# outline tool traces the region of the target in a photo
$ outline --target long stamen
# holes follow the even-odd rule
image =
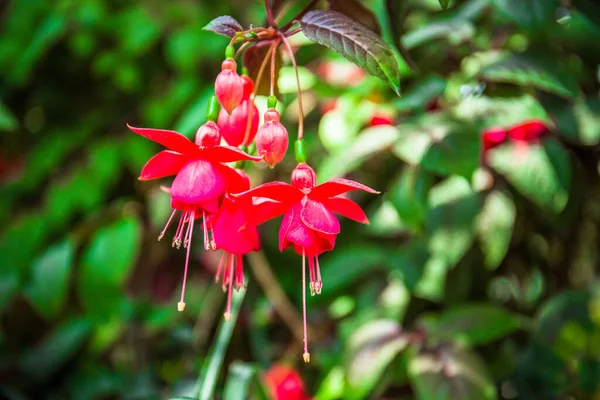
[[[219,262],[217,271],[215,275],[215,283],[218,283],[220,279],[220,274],[224,264],[224,261],[226,253],[223,251]]]
[[[210,248],[208,237],[208,233],[206,221],[206,212],[207,211],[203,210],[203,220],[204,240],[204,246],[205,250],[209,250]]]
[[[316,286],[315,277],[314,259],[313,257],[309,257],[309,270],[310,284],[310,288],[311,296],[315,295]]]
[[[240,291],[238,290],[243,287],[244,278],[243,273],[243,262],[242,255],[237,253],[236,258],[236,273],[235,271],[236,280],[235,287],[236,291]]]
[[[174,216],[177,211],[178,210],[174,209],[166,224],[162,231],[160,233],[158,237],[158,241],[160,241],[164,236],[168,228],[170,223]]]
[[[308,351],[307,323],[306,312],[306,283],[305,279],[306,271],[305,254],[305,250],[303,247],[302,262],[302,288],[303,310],[303,319],[304,341],[304,351],[303,358],[306,363],[310,362],[310,354]]]
[[[316,261],[316,270],[317,274],[316,291],[317,294],[321,294],[321,292],[323,285],[321,277],[320,267],[319,263],[318,256],[315,257]]]
[[[229,281],[228,294],[226,310],[224,314],[224,318],[228,323],[231,319],[231,307],[232,293],[233,279],[233,275],[235,259],[233,254],[230,254]]]
[[[182,312],[185,308],[184,296],[185,292],[185,288],[187,279],[187,275],[188,269],[191,246],[187,246],[186,259],[182,286],[181,297],[180,301],[178,304],[178,311]],[[189,241],[191,242],[193,231],[193,229],[189,229]],[[191,214],[191,219],[193,222],[194,216],[194,211],[192,211]]]
[[[183,233],[183,230],[185,227],[186,222],[187,218],[187,212],[183,212],[173,241],[173,246],[175,246],[179,249],[181,246],[182,242],[181,237]]]
[[[209,221],[210,227],[210,231],[211,237],[210,244],[211,248],[213,251],[217,250],[217,246],[216,242],[214,238],[214,230],[213,226],[212,219]]]
[[[223,292],[227,292],[227,286],[229,282],[229,271],[231,255],[230,253],[226,253],[226,255],[223,272],[223,277],[222,288]]]
[[[194,221],[193,217],[190,213],[188,216],[188,225],[186,233],[184,237],[184,241],[183,244],[184,248],[189,247],[191,244],[191,230],[193,230],[193,225]]]

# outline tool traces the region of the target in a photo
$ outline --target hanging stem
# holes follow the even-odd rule
[[[273,44],[273,50],[271,53],[271,61],[270,82],[270,96],[274,96],[275,78],[275,67],[276,49],[279,44],[279,40],[276,40]]]
[[[258,33],[268,30],[266,28],[260,27],[255,27],[257,28],[252,28],[245,31],[240,32],[231,38],[229,45],[233,45],[239,37],[244,37],[248,34],[253,32]]]
[[[252,42],[246,42],[241,46],[239,47],[235,54],[234,58],[237,59],[242,52],[252,44]]]
[[[274,20],[273,12],[270,0],[265,0],[265,7],[267,15],[267,19],[270,25],[270,26],[275,27],[276,25],[275,18]]]
[[[304,116],[302,98],[302,94],[300,82],[298,69],[295,57],[292,49],[288,41],[283,34],[280,34],[280,38],[286,47],[289,53],[292,62],[296,77],[297,83],[298,109],[299,113],[298,140],[300,140],[303,138],[304,122]]]

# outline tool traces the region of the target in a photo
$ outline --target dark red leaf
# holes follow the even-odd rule
[[[372,11],[357,0],[329,0],[330,4],[330,9],[339,12],[360,23],[380,35],[381,31],[377,18]]]
[[[211,31],[221,35],[233,38],[236,33],[244,30],[240,23],[236,21],[233,17],[225,15],[226,16],[221,16],[214,19],[205,26],[203,30]]]

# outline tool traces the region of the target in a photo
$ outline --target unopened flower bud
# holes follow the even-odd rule
[[[287,130],[285,128],[280,122],[280,115],[276,110],[271,109],[266,112],[264,117],[265,122],[260,128],[256,136],[256,145],[258,153],[272,169],[277,164],[283,160],[287,151],[289,142]]]
[[[239,105],[242,100],[244,92],[244,83],[236,71],[236,62],[232,59],[226,59],[222,64],[222,70],[217,77],[215,83],[215,94],[221,105],[229,114]]]
[[[259,121],[259,112],[254,102],[249,99],[245,99],[240,104],[230,115],[222,108],[219,114],[218,123],[221,134],[228,144],[232,146],[249,145],[254,139],[257,133]],[[250,117],[250,126],[247,125]],[[249,129],[247,137],[246,136],[247,129]]]
[[[243,99],[249,99],[251,96],[254,90],[254,83],[252,79],[248,76],[247,75],[243,75],[242,74],[241,79],[243,83]]]
[[[306,163],[299,163],[292,173],[291,178],[291,182],[294,187],[302,191],[308,190],[309,191],[316,186],[317,180],[315,171]]]
[[[209,147],[219,145],[221,139],[221,135],[219,127],[215,122],[209,121],[200,127],[197,132],[195,138],[195,143],[199,146]]]

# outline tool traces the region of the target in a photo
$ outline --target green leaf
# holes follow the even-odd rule
[[[426,44],[437,39],[447,39],[453,44],[459,44],[471,38],[475,35],[475,28],[472,23],[464,19],[456,18],[457,19],[437,20],[421,25],[405,34],[402,39],[402,43],[409,50]]]
[[[480,156],[480,142],[478,133],[469,125],[464,124],[445,115],[426,115],[411,122],[399,126],[400,137],[392,151],[397,157],[410,164],[415,165],[419,164],[426,170],[444,175],[456,174],[468,177],[478,168]]]
[[[516,315],[509,312],[502,308],[489,304],[470,304],[464,306],[455,308],[444,312],[436,323],[430,329],[432,339],[439,341],[453,340],[465,345],[474,346],[485,344],[496,340],[506,336],[521,326],[520,318]]]
[[[410,111],[415,112],[423,112],[429,101],[443,94],[446,87],[446,80],[438,76],[431,76],[423,80],[420,80],[418,84],[412,87],[402,98],[396,99],[392,101],[398,112]]]
[[[247,290],[241,290],[233,293],[232,297],[231,312],[231,319],[229,322],[222,319],[208,355],[204,362],[197,381],[194,397],[200,400],[212,400],[214,397],[214,393],[222,364],[230,341],[233,333],[242,303]]]
[[[548,25],[555,22],[554,16],[557,8],[560,6],[559,0],[529,0],[525,1],[519,0],[492,0],[491,2],[498,13],[520,25],[527,30],[533,31],[537,31],[541,30]]]
[[[477,220],[476,225],[481,247],[484,254],[484,262],[487,269],[493,270],[498,267],[508,252],[515,222],[516,214],[516,208],[510,194],[499,191],[492,191],[486,198],[482,211]]]
[[[403,171],[398,181],[392,185],[388,193],[391,201],[404,223],[417,230],[421,228],[429,210],[427,199],[429,190],[433,185],[433,178],[421,168],[408,166]]]
[[[545,55],[526,53],[524,54],[510,54],[491,64],[485,67],[481,71],[481,76],[488,81],[508,83],[523,86],[533,87],[563,97],[570,98],[579,96],[580,91],[576,77],[559,59]]]
[[[56,371],[67,363],[77,352],[91,332],[92,326],[91,321],[84,319],[75,319],[62,324],[38,345],[23,353],[19,362],[21,370],[36,381],[42,381],[48,378]]]
[[[490,163],[496,171],[505,176],[518,192],[543,210],[559,213],[563,210],[568,202],[573,173],[569,155],[559,142],[553,138],[545,138],[541,145],[531,145],[526,148],[520,148],[511,144],[500,147],[491,152]]]
[[[17,120],[9,109],[2,103],[0,103],[0,131],[4,131],[11,132],[17,129],[19,124]]]
[[[471,190],[469,183],[463,178],[454,176],[435,186],[430,192],[430,204],[432,208],[427,217],[426,224],[426,232],[429,238],[429,247],[431,254],[446,262],[452,267],[456,265],[472,245],[474,238],[474,222],[481,208],[481,198]]]
[[[37,312],[48,319],[56,317],[64,305],[68,294],[68,284],[73,262],[75,249],[72,240],[67,240],[50,248],[40,257],[35,260],[31,268],[31,279],[25,290],[25,294]]]
[[[344,378],[345,380],[344,368],[341,366],[334,366],[327,374],[320,385],[315,396],[315,400],[335,400],[343,397],[345,385]]]
[[[447,9],[450,2],[450,0],[438,0],[440,4],[440,5],[443,9]]]
[[[536,120],[540,120],[552,125],[552,121],[548,116],[541,104],[532,96],[527,94],[519,97],[514,97],[496,98],[484,96],[478,97],[472,97],[461,101],[453,111],[454,115],[458,118],[476,124],[481,131],[492,127],[501,127],[507,129],[527,121]]]
[[[84,306],[89,312],[97,317],[104,318],[112,316],[117,312],[124,298],[123,286],[135,264],[139,251],[141,235],[141,228],[139,220],[133,217],[126,217],[97,231],[83,254],[79,273],[78,286],[79,296]]]
[[[322,279],[327,290],[331,292],[345,287],[352,284],[363,275],[377,267],[386,265],[389,257],[379,246],[364,244],[355,244],[336,249],[336,251],[329,253],[320,260]]]
[[[368,323],[357,330],[349,339],[347,354],[351,356],[346,366],[346,374],[347,384],[344,399],[362,399],[371,392],[382,376],[388,366],[399,353],[406,348],[409,342],[408,337],[396,321],[388,320],[376,320]]]
[[[314,10],[307,13],[300,22],[303,34],[313,41],[330,48],[373,75],[390,85],[400,97],[400,74],[397,61],[392,50],[386,42],[373,31],[341,13],[329,10]]]
[[[384,151],[392,146],[398,140],[399,134],[398,130],[392,126],[379,126],[365,129],[352,143],[350,147],[337,151],[322,162],[318,170],[318,175],[321,180],[325,181],[335,177],[339,177],[354,170],[358,167],[369,157]]]
[[[220,16],[210,21],[207,25],[203,27],[203,30],[211,31],[220,35],[228,37],[233,38],[237,32],[240,32],[244,30],[240,23],[232,17],[227,15],[223,15],[225,16]]]
[[[486,370],[486,366],[478,356],[465,349],[451,348],[444,348],[437,351],[424,352],[413,357],[410,361],[408,371],[417,400],[496,400],[496,389]]]
[[[536,316],[534,332],[535,336],[548,345],[554,345],[558,340],[560,333],[564,326],[570,322],[574,322],[582,326],[586,331],[591,332],[597,328],[591,318],[590,311],[593,307],[592,299],[592,295],[589,291],[583,290],[576,291],[572,290],[568,290],[556,295],[541,306]]]
[[[226,400],[234,400],[251,398],[251,388],[253,383],[260,384],[260,369],[252,365],[236,361],[231,364],[229,368],[229,373],[225,385],[223,399]]]
[[[556,123],[558,134],[569,142],[580,145],[591,146],[596,145],[600,143],[600,99],[598,98],[584,100],[578,100],[573,104],[556,104],[544,103],[548,110],[553,116]]]

